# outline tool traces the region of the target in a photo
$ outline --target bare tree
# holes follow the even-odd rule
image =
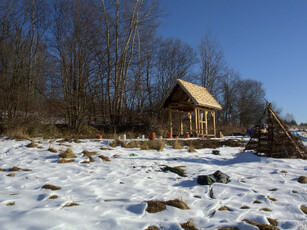
[[[225,74],[226,66],[226,62],[222,50],[217,41],[213,36],[212,33],[206,33],[202,39],[199,47],[200,61],[200,81],[203,87],[204,87],[212,94],[216,96],[218,87],[219,89],[219,84],[221,80]]]

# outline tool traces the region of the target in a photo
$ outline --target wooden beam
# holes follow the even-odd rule
[[[213,123],[214,136],[216,136],[216,130],[215,117],[215,112],[211,112]]]
[[[195,124],[195,133],[197,137],[198,135],[198,110],[196,107],[194,110]]]
[[[184,114],[180,113],[180,135],[183,135],[183,115]]]
[[[207,136],[208,134],[208,121],[207,117],[208,115],[208,111],[205,111],[205,132]]]
[[[189,132],[191,136],[192,133],[192,118],[191,113],[188,113],[189,123]]]
[[[169,118],[170,132],[171,137],[173,133],[173,128],[172,125],[173,127],[172,120],[172,111],[173,110],[169,109]]]

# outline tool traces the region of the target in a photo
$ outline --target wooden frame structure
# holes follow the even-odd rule
[[[216,136],[215,109],[221,110],[222,108],[220,105],[213,97],[205,88],[182,80],[178,79],[175,85],[169,95],[164,101],[162,108],[168,108],[169,116],[170,134],[173,135],[173,114],[179,114],[180,122],[180,135],[184,135],[183,116],[186,114],[189,121],[188,132],[189,134],[197,136],[201,135],[206,136]],[[212,115],[212,130],[209,130],[209,122],[208,115]]]

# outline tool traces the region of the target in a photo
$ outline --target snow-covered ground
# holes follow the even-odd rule
[[[245,219],[269,225],[267,218],[277,219],[279,229],[302,229],[307,226],[306,216],[300,209],[301,205],[307,205],[307,184],[301,184],[297,182],[298,176],[307,176],[307,166],[306,161],[298,159],[275,159],[257,156],[251,153],[240,153],[243,148],[225,147],[219,148],[221,155],[211,155],[212,149],[200,149],[195,153],[189,153],[187,149],[177,150],[167,146],[164,151],[132,149],[117,147],[110,150],[100,150],[101,147],[109,147],[110,140],[95,141],[82,139],[82,143],[53,143],[57,150],[66,149],[69,144],[77,157],[73,163],[58,164],[58,153],[52,153],[47,150],[49,146],[48,140],[42,140],[41,148],[27,148],[28,141],[5,140],[3,137],[0,141],[0,168],[4,169],[0,174],[0,229],[124,229],[145,229],[152,224],[162,229],[181,229],[180,225],[193,218],[197,229],[214,229],[235,226],[241,229],[259,229],[242,221]],[[147,201],[152,200],[166,201],[176,198],[180,199],[189,205],[190,210],[183,210],[170,206],[164,211],[157,213],[146,213]],[[227,184],[214,183],[211,187],[197,184],[196,179],[198,175],[204,175],[214,173],[217,169],[230,176],[231,181]],[[88,164],[80,163],[88,158],[81,156],[84,149],[91,151],[96,151],[101,155],[110,157],[110,162],[103,161],[97,156],[93,156],[94,161]],[[164,173],[160,170],[163,165],[174,166],[185,166],[187,177],[183,177],[171,172]],[[46,184],[61,186],[60,190],[52,191],[41,187]],[[7,172],[14,166],[33,171],[25,171]],[[64,207],[67,203],[79,203],[79,206]],[[218,209],[226,205],[231,211],[219,211]],[[210,198],[209,190],[212,189],[215,199]],[[57,195],[58,199],[48,199],[53,195]],[[250,209],[240,209],[247,205]],[[7,175],[15,172],[15,176]],[[272,211],[262,211],[267,208]],[[120,157],[114,158],[115,153]],[[257,199],[260,203],[254,203]]]

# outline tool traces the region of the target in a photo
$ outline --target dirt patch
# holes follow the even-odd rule
[[[297,181],[298,182],[304,184],[306,184],[307,182],[307,177],[305,176],[300,176]]]
[[[101,155],[97,156],[104,161],[110,162],[111,161],[109,157],[107,156]]]
[[[182,201],[178,199],[173,199],[175,200],[170,200],[165,202],[165,204],[171,206],[184,210],[190,209],[187,204]]]
[[[185,223],[179,225],[185,230],[198,230],[198,229],[196,226],[195,228],[194,221],[193,219],[190,220]]]
[[[73,152],[71,148],[67,148],[66,151],[60,153],[59,156],[62,158],[76,158],[76,156]]]
[[[69,163],[74,162],[74,159],[70,159],[60,158],[57,163]]]
[[[61,187],[50,184],[46,184],[42,186],[43,189],[58,190],[62,189],[61,188]]]
[[[147,207],[146,211],[149,213],[155,213],[160,212],[166,209],[166,206],[164,202],[158,201],[147,201]]]
[[[283,174],[289,173],[285,170],[282,170],[278,172],[283,173],[285,173]]]
[[[243,221],[251,225],[253,225],[257,227],[261,230],[278,230],[280,229],[276,227],[271,225],[266,224],[262,224],[255,221],[250,221],[246,219],[243,220]]]

